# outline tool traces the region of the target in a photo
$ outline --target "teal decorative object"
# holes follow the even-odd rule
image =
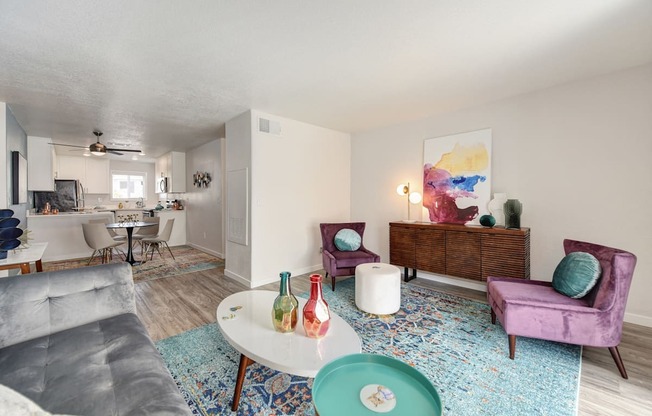
[[[432,382],[416,369],[402,361],[382,355],[372,354],[352,354],[337,359],[324,366],[315,377],[312,392],[314,405],[317,412],[322,415],[365,415],[372,414],[369,410],[380,413],[392,412],[398,415],[429,415],[436,416],[442,414],[442,405],[439,395]]]
[[[554,271],[552,283],[553,288],[558,292],[575,299],[584,297],[595,285],[601,275],[601,267],[599,262],[593,255],[583,252],[573,252],[564,257]]]
[[[489,228],[493,227],[496,223],[496,222],[495,218],[491,215],[484,215],[480,217],[479,221],[482,226],[489,227]]]
[[[334,243],[338,250],[343,251],[355,251],[359,249],[361,245],[362,240],[360,235],[352,229],[344,228],[337,232],[334,239]]]

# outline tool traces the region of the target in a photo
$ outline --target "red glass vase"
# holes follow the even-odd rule
[[[330,314],[328,306],[323,297],[322,288],[322,276],[319,274],[312,274],[310,277],[311,286],[310,297],[303,309],[303,325],[307,336],[313,338],[322,338],[328,331],[330,323]]]

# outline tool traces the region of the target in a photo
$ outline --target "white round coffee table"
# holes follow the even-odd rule
[[[283,334],[275,331],[272,322],[272,306],[278,292],[259,290],[249,290],[230,295],[219,304],[217,310],[217,324],[223,336],[241,354],[232,407],[233,412],[237,410],[247,367],[256,362],[278,371],[305,377],[315,377],[317,373],[325,364],[338,357],[361,352],[361,340],[352,327],[331,310],[331,321],[328,333],[321,339],[308,338],[305,334],[302,323],[302,310],[307,300],[298,297],[299,304],[298,321],[295,332]]]

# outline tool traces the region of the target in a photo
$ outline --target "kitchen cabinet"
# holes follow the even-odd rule
[[[168,193],[179,193],[186,192],[186,166],[185,153],[181,152],[170,152],[158,158],[155,164],[155,179],[162,177],[168,177]]]
[[[89,258],[93,251],[88,245],[85,240],[82,229],[82,224],[87,223],[92,220],[103,220],[107,222],[114,222],[114,216],[112,212],[98,212],[96,213],[61,213],[57,215],[27,214],[26,221],[27,228],[31,231],[30,235],[32,243],[40,243],[47,242],[48,246],[41,260],[45,262],[69,259]]]
[[[27,140],[28,180],[28,190],[33,191],[54,191],[54,181],[57,177],[56,168],[57,159],[54,146],[50,144],[51,139],[42,137],[28,136]]]
[[[83,185],[85,185],[84,181],[85,177],[85,157],[61,156],[58,158],[57,179],[72,180],[77,180],[81,181]]]
[[[90,157],[85,158],[85,182],[82,183],[86,186],[85,192],[92,194],[111,194],[110,185],[110,164],[109,160]]]
[[[79,180],[84,188],[84,193],[95,194],[110,194],[110,177],[109,160],[89,157],[60,156],[58,162],[58,179],[74,179]]]
[[[416,277],[416,270],[480,281],[486,281],[488,276],[501,276],[530,279],[530,230],[526,228],[517,229],[493,228],[447,224],[391,222],[390,227],[390,263],[405,268],[406,280],[408,267],[413,269],[412,277]]]

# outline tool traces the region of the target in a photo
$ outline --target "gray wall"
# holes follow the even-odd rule
[[[185,208],[187,212],[187,240],[189,245],[223,258],[224,254],[223,209],[223,171],[224,139],[218,139],[186,152],[186,179]],[[207,188],[196,188],[193,184],[193,174],[198,171],[211,173],[212,181]]]
[[[16,205],[12,205],[12,177],[11,172],[12,168],[11,151],[19,151],[22,156],[27,158],[27,135],[15,118],[8,104],[6,107],[6,153],[5,157],[6,161],[7,181],[7,206],[15,212],[14,217],[18,218],[21,222],[20,227],[24,228],[26,224],[26,212],[32,197],[31,192],[28,199],[28,203]]]

